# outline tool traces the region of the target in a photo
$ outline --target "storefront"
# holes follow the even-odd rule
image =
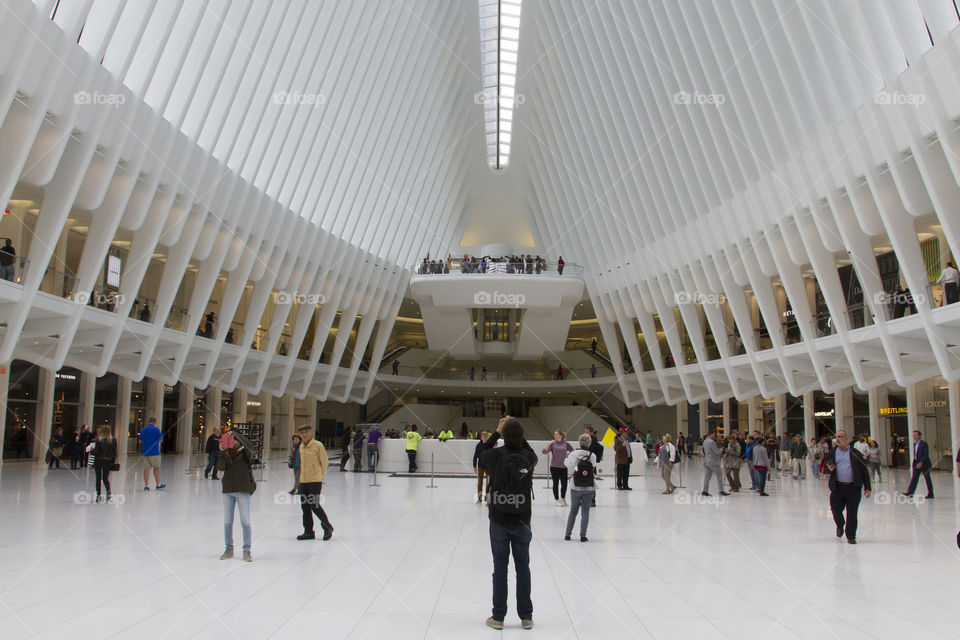
[[[95,381],[93,416],[93,430],[100,426],[111,426],[116,434],[116,418],[118,402],[119,378],[116,374],[109,373]]]
[[[40,369],[33,364],[20,360],[13,360],[10,366],[3,455],[4,460],[34,458],[37,451],[45,451],[44,443],[36,444],[34,435],[38,416],[38,397]]]
[[[61,429],[65,444],[63,451],[63,457],[69,459],[72,454],[75,439],[80,420],[80,394],[81,372],[76,369],[65,367],[54,373],[54,397],[51,432],[55,433],[57,429]]]

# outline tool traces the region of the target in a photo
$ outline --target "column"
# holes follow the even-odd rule
[[[85,372],[81,372],[80,377],[79,419],[80,425],[89,425],[93,430],[94,402],[96,377]]]
[[[881,434],[880,413],[880,396],[878,386],[868,390],[868,409],[869,415],[870,437],[872,441],[876,441],[880,446],[882,464],[886,462],[888,457],[887,452],[889,448],[886,438]]]
[[[193,414],[194,408],[193,400],[195,391],[193,386],[179,382],[178,413],[177,449],[178,453],[192,454],[192,446]],[[184,463],[189,467],[189,454]]]
[[[709,408],[708,407],[708,402],[704,400],[699,402],[698,407],[698,419],[701,439],[709,433],[709,425],[707,417]]]
[[[682,433],[683,425],[683,412],[686,411],[687,407],[686,403],[678,403],[676,406],[676,434],[675,438],[679,436],[680,433]],[[689,432],[687,435],[689,436]]]
[[[776,396],[775,401],[775,427],[774,431],[777,436],[781,436],[786,433],[787,428],[786,423],[786,395],[781,393]]]
[[[118,392],[115,425],[116,423],[116,434],[118,450],[118,461],[125,460],[127,456],[130,424],[130,413],[132,385],[132,381],[128,378],[122,376],[118,376]]]
[[[914,459],[913,432],[919,429],[918,408],[918,388],[916,384],[909,384],[906,388],[908,431],[906,435],[910,464],[908,468],[912,470],[915,464]]]
[[[316,433],[318,421],[318,403],[316,399],[311,397],[307,397],[308,407],[308,413],[309,423]]]
[[[728,436],[731,432],[730,405],[731,399],[727,399],[721,402],[722,406],[723,416],[722,420],[724,435]],[[737,400],[732,400],[735,402]]]
[[[948,399],[951,433],[951,459],[955,461],[958,448],[960,445],[960,381],[954,381],[949,383],[948,392]],[[960,470],[960,466],[954,461],[954,471],[953,475],[954,489],[954,495],[960,495],[960,477],[958,477],[958,470]]]
[[[838,390],[834,392],[834,405],[835,411],[834,415],[835,425],[835,430],[844,430],[847,434],[851,442],[855,441],[852,426],[852,420],[850,425],[847,424],[848,418],[852,418],[852,391],[848,388]]]
[[[205,398],[205,408],[206,416],[204,432],[200,437],[200,442],[205,442],[207,438],[213,431],[214,427],[221,425],[221,389],[211,386],[206,389]]]
[[[811,439],[815,437],[815,404],[813,392],[808,392],[803,395],[804,425],[804,441],[809,447]],[[811,450],[809,458],[812,459],[813,453]]]
[[[280,427],[284,442],[290,439],[293,434],[295,423],[295,397],[291,394],[285,394],[281,401],[284,405],[285,413],[283,423]]]
[[[261,396],[261,400],[264,424],[264,448],[263,453],[264,461],[267,457],[271,446],[272,432],[272,412],[273,396],[268,392],[264,392]]]
[[[248,418],[247,404],[248,396],[247,392],[236,388],[233,393],[234,401],[234,411],[236,415],[236,423],[246,423]]]
[[[41,367],[39,370],[37,420],[34,432],[35,443],[33,448],[41,465],[45,464],[44,460],[52,430],[54,395],[55,372]]]
[[[751,433],[756,430],[756,417],[758,410],[759,400],[759,396],[751,396],[748,400],[747,404],[748,406],[748,421],[747,432]]]
[[[0,365],[0,407],[7,408],[7,404],[9,388],[9,369],[10,363]],[[4,410],[0,412],[0,469],[3,465],[3,450],[6,439],[6,418],[8,411]]]
[[[155,425],[164,433],[163,416],[163,383],[157,380],[149,378],[144,378],[145,407],[146,417],[148,420],[152,417],[156,419]]]

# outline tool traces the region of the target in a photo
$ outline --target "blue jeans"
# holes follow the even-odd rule
[[[233,549],[234,504],[239,508],[241,525],[243,536],[243,551],[250,551],[251,547],[250,500],[250,494],[242,492],[223,493],[224,515],[224,535],[225,547]]]
[[[373,471],[379,459],[378,445],[371,445],[367,444],[366,448],[367,466],[369,471]]]
[[[587,530],[589,519],[589,513],[591,506],[596,494],[595,490],[581,491],[575,489],[570,492],[571,498],[570,509],[567,521],[565,535],[571,535],[576,519],[578,510],[580,511],[581,522],[580,523],[580,537],[586,537]]]
[[[533,605],[530,597],[531,583],[529,564],[529,547],[532,537],[532,532],[529,525],[521,524],[510,526],[499,525],[491,521],[489,530],[494,569],[492,578],[493,586],[493,599],[492,618],[503,622],[507,611],[508,586],[507,581],[507,568],[511,551],[513,555],[517,581],[517,613],[521,619],[532,619]]]

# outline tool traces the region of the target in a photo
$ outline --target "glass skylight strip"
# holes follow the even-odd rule
[[[508,166],[512,124],[512,111],[517,101],[515,90],[519,33],[521,10],[521,0],[479,0],[481,37],[481,51],[484,116],[488,164],[493,170],[501,170]]]

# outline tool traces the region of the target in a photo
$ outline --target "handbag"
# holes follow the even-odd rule
[[[116,462],[115,462],[111,464],[110,470],[113,471],[119,471],[120,469],[120,464]]]

